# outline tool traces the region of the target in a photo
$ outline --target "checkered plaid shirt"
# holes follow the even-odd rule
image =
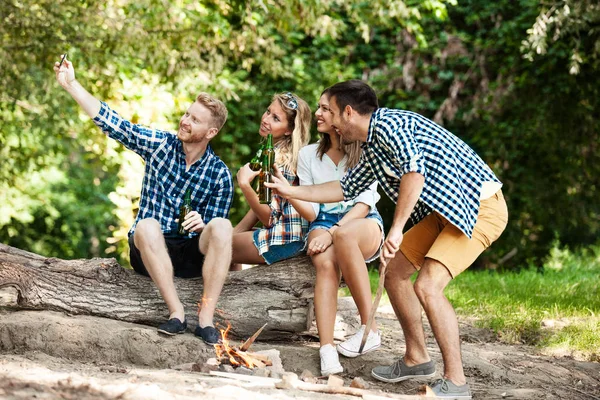
[[[175,134],[134,124],[124,119],[103,102],[94,122],[107,136],[116,140],[142,157],[145,162],[145,173],[143,181],[138,214],[129,234],[133,233],[138,222],[143,219],[152,218],[158,221],[165,236],[177,236],[178,223],[174,220],[178,217],[180,207],[183,203],[185,191],[191,189],[192,209],[201,214],[205,223],[217,217],[228,218],[233,196],[233,186],[231,173],[223,161],[216,156],[211,147],[207,147],[205,154],[186,171],[185,155],[182,144]],[[194,236],[198,234],[193,232],[189,235]]]
[[[269,247],[275,245],[284,245],[292,242],[305,240],[305,236],[308,231],[308,223],[294,208],[289,201],[275,194],[272,195],[270,220],[267,226],[259,231],[258,238],[258,250],[261,255],[269,250]],[[299,185],[299,180],[293,172],[282,166],[278,166],[282,173],[291,185]]]
[[[411,215],[411,221],[415,224],[434,210],[443,216],[470,238],[477,218],[480,201],[480,194],[483,182],[500,182],[493,172],[471,148],[456,136],[432,121],[416,113],[402,110],[381,108],[372,113],[367,139],[363,146],[363,153],[360,163],[346,174],[341,181],[345,199],[351,199],[357,196],[369,186],[374,180],[378,180],[386,194],[397,203],[400,180],[405,173],[418,172],[426,177],[422,193]]]

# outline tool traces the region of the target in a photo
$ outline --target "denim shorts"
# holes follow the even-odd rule
[[[273,245],[269,246],[269,250],[261,255],[267,264],[270,265],[276,262],[291,258],[300,254],[305,246],[305,241],[303,240],[288,243],[281,245]],[[259,248],[259,241],[258,237],[261,230],[258,229],[253,232],[253,242],[257,249]]]
[[[331,228],[334,224],[339,222],[347,213],[328,213],[320,212],[317,217],[310,225],[309,229],[309,233],[316,229],[322,229],[327,230]],[[372,211],[364,218],[368,219],[372,219],[378,224],[383,234],[384,230],[384,227],[382,218],[378,211]],[[382,238],[381,243],[379,249],[373,256],[366,260],[366,262],[370,262],[378,258],[384,241],[384,235],[382,234]]]

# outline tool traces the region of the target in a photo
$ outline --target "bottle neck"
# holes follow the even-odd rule
[[[266,144],[265,143],[265,148],[273,148],[273,138],[272,134],[268,134]]]

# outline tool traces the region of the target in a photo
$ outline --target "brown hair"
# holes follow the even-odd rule
[[[341,144],[342,149],[347,157],[346,170],[350,169],[357,165],[360,159],[362,152],[361,142],[357,141],[352,143],[346,144]],[[320,138],[316,152],[318,157],[322,160],[324,154],[331,148],[332,144],[330,134],[337,134],[338,133],[332,132],[329,134],[319,133]],[[325,95],[330,100],[330,96],[329,87],[322,92],[321,96]]]
[[[312,117],[311,111],[306,101],[294,94],[290,93],[280,93],[273,96],[273,101],[277,100],[285,113],[288,120],[288,128],[292,131],[291,135],[286,136],[281,140],[276,162],[281,165],[291,170],[295,173],[297,168],[299,150],[310,142],[310,129]],[[293,108],[294,100],[297,107]]]
[[[224,103],[212,96],[204,92],[202,92],[197,96],[196,101],[206,107],[210,111],[215,127],[220,131],[227,119],[228,113],[227,109]]]

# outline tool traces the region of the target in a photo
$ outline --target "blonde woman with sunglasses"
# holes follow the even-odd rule
[[[259,199],[251,183],[260,172],[253,171],[247,163],[237,172],[237,181],[250,208],[247,214],[234,229],[233,242],[232,270],[240,270],[240,264],[270,264],[299,255],[305,246],[305,237],[308,228],[308,224],[290,202],[274,193],[270,204],[260,204]],[[292,185],[299,184],[296,174],[299,150],[310,141],[311,112],[307,103],[295,94],[287,92],[274,95],[271,103],[261,118],[259,134],[262,138],[266,138],[268,134],[272,134],[276,155],[275,164],[287,182]],[[264,228],[252,230],[258,221],[262,222]]]

